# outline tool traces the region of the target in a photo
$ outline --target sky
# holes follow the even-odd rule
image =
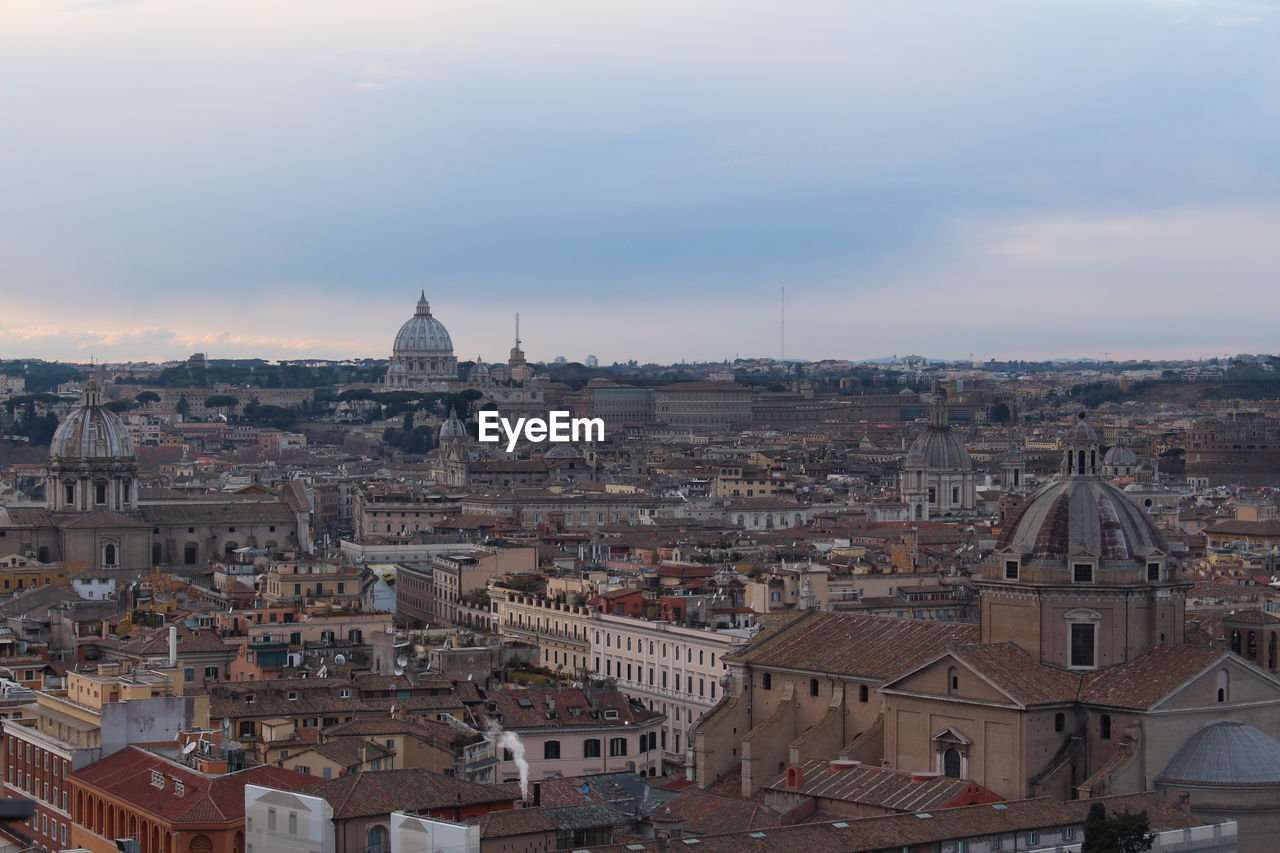
[[[368,0],[0,0],[0,356],[76,361],[180,358],[199,350],[215,358],[383,358],[423,288],[463,359],[505,360],[517,311],[528,357],[672,362],[758,356],[856,359],[915,353],[941,358],[1179,358],[1275,351],[1280,292],[1280,0]]]

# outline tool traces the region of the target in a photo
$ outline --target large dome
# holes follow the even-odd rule
[[[957,470],[966,471],[971,468],[970,454],[953,430],[948,427],[937,427],[932,425],[916,438],[908,452],[906,462],[910,466],[923,466],[933,470]]]
[[[117,414],[103,407],[101,386],[91,379],[86,385],[81,405],[58,426],[52,439],[50,457],[53,461],[77,459],[120,459],[133,457],[134,451],[126,426]]]
[[[1280,784],[1280,742],[1256,728],[1239,721],[1224,720],[1204,726],[1185,743],[1157,779],[1162,782],[1215,785],[1258,785],[1271,786]]]
[[[438,355],[453,356],[453,345],[450,335],[443,325],[431,315],[429,306],[424,293],[419,300],[414,316],[403,324],[396,336],[393,347],[393,352],[398,355]]]
[[[1078,476],[1061,478],[1046,485],[1030,496],[1011,516],[996,550],[1010,549],[1031,559],[1061,561],[1069,555],[1090,552],[1105,561],[1131,561],[1166,548],[1163,538],[1146,513],[1114,485],[1098,477]]]

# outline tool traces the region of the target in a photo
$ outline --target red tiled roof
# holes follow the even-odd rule
[[[1079,692],[1081,679],[1080,675],[1040,664],[1014,643],[997,643],[953,647],[949,653],[961,662],[988,680],[998,688],[1023,705],[1073,701]]]
[[[311,795],[324,797],[333,808],[335,820],[386,814],[396,810],[415,811],[450,808],[479,804],[500,804],[514,802],[520,799],[519,787],[510,784],[484,785],[421,769],[401,769],[358,773],[325,782],[307,792]]]
[[[1148,648],[1131,661],[1094,672],[1085,677],[1081,699],[1090,703],[1143,709],[1153,707],[1177,688],[1231,653],[1224,650],[1183,645],[1179,646],[1164,645]]]
[[[316,786],[320,779],[273,766],[261,766],[217,777],[210,777],[179,764],[136,747],[129,747],[76,771],[72,775],[79,782],[129,804],[136,810],[156,817],[171,824],[233,822],[244,818],[244,785],[251,784],[294,791]],[[164,788],[152,784],[152,771],[162,775]],[[183,784],[183,794],[176,793],[174,779]]]
[[[913,668],[950,645],[975,643],[980,638],[977,625],[810,611],[766,633],[745,650],[732,657],[761,665],[886,679]]]

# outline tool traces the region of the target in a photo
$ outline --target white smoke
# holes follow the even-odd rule
[[[497,749],[503,748],[510,751],[518,770],[522,799],[528,801],[529,777],[529,765],[525,758],[525,747],[516,733],[503,730],[496,720],[490,719],[486,734],[486,738],[493,747],[496,757],[498,757]]]

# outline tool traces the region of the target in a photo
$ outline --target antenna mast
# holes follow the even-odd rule
[[[785,361],[785,286],[781,286],[780,314],[780,361]]]

